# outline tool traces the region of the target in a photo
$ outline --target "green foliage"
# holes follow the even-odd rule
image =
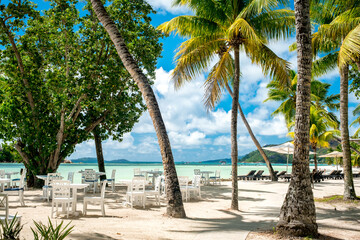
[[[63,221],[58,225],[54,226],[49,217],[48,219],[48,224],[46,225],[42,224],[44,223],[34,221],[35,226],[36,228],[35,229],[31,228],[32,232],[33,232],[34,240],[62,240],[66,238],[73,230],[74,226],[70,226],[71,222],[70,222],[66,225],[63,226],[64,222]]]
[[[8,144],[4,143],[2,145],[1,143],[0,158],[0,162],[20,162],[21,160],[21,158],[18,153],[14,148],[14,147]]]
[[[351,81],[350,88],[350,92],[353,92],[357,98],[358,99],[360,99],[360,73],[358,68],[354,65],[353,65],[349,72],[349,81]]]
[[[1,234],[0,239],[3,240],[19,240],[20,238],[19,236],[21,231],[23,227],[20,223],[20,220],[15,216],[17,216],[16,214],[10,222],[8,220],[0,221],[1,225]]]
[[[145,109],[140,91],[122,64],[110,39],[92,12],[91,6],[86,4],[81,15],[76,7],[77,0],[50,1],[50,8],[45,10],[40,15],[27,0],[13,4],[3,5],[0,9],[0,31],[1,56],[0,69],[2,73],[0,80],[0,117],[2,121],[0,128],[0,139],[14,143],[17,150],[21,152],[22,159],[31,176],[55,171],[62,160],[73,152],[76,145],[92,137],[91,132],[97,127],[102,139],[112,138],[121,141],[124,133],[130,131]],[[151,6],[144,1],[111,0],[106,7],[122,33],[130,51],[141,68],[145,69],[150,79],[154,77],[157,59],[160,55],[161,45],[157,40],[162,36],[158,30],[151,26],[148,14],[153,13]],[[18,14],[10,14],[10,7],[12,12],[18,11]],[[17,31],[21,27],[22,31]]]

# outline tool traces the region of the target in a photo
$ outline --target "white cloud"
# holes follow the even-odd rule
[[[201,132],[197,131],[193,132],[186,134],[181,133],[177,132],[171,132],[169,133],[169,137],[171,142],[175,149],[176,148],[190,147],[194,148],[194,147],[210,143],[210,139],[207,139],[205,134]]]
[[[131,134],[132,133],[125,133],[121,142],[112,140],[108,140],[103,143],[103,148],[116,149],[116,150],[123,149],[128,149],[133,148],[134,139]]]
[[[173,1],[171,0],[146,0],[155,10],[159,11],[159,13],[169,12],[173,14],[188,13],[190,12],[189,9],[183,6],[179,7],[177,6],[173,6]]]

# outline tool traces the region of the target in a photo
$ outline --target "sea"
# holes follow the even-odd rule
[[[139,168],[142,170],[152,170],[157,169],[163,172],[163,167],[161,163],[107,163],[105,165],[105,170],[107,174],[107,177],[110,177],[112,170],[116,168],[116,175],[115,177],[116,181],[124,179],[133,179],[133,168]],[[231,165],[226,165],[204,164],[198,163],[184,164],[180,164],[175,164],[178,176],[185,176],[192,177],[194,174],[194,169],[200,169],[200,171],[211,171],[215,173],[216,169],[221,171],[221,178],[226,179],[231,179]],[[81,183],[81,174],[78,172],[85,169],[94,169],[98,172],[98,165],[95,163],[65,163],[60,165],[57,172],[61,173],[61,175],[67,177],[69,172],[74,172],[74,183]],[[253,170],[264,170],[264,175],[269,174],[268,170],[265,163],[238,163],[238,175],[244,175]],[[20,172],[20,169],[25,166],[21,163],[0,163],[0,169],[4,169],[7,172]],[[286,166],[286,164],[272,164],[274,171],[281,171],[285,170],[289,173],[291,173],[291,165]],[[16,174],[11,176],[14,178],[21,176]],[[319,163],[318,167],[329,166],[320,164]],[[311,169],[315,168],[311,163],[310,168]]]

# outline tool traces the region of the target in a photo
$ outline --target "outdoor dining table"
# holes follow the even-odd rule
[[[72,212],[75,216],[76,214],[77,197],[77,190],[80,189],[84,189],[90,185],[88,184],[83,183],[79,184],[73,183],[69,185],[71,186],[70,187],[72,192],[73,201],[72,208]]]
[[[162,175],[163,172],[161,171],[147,170],[143,170],[139,172],[144,175],[145,175],[146,180],[147,179],[149,174],[153,175],[152,176],[152,184],[154,187],[155,183],[155,178],[158,176]]]
[[[210,183],[209,179],[210,179],[209,175],[215,172],[211,171],[200,171],[201,174],[205,179],[204,185],[209,185]]]

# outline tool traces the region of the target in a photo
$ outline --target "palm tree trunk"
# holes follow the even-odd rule
[[[311,236],[316,237],[318,233],[317,231],[316,216],[313,194],[311,184],[309,165],[309,154],[310,102],[311,88],[310,90],[312,57],[311,42],[310,7],[310,0],[294,0],[295,10],[296,31],[297,49],[298,75],[297,89],[296,110],[295,126],[294,149],[292,168],[292,175],[288,190],[283,204],[280,213],[279,221],[277,225],[278,232],[282,234],[296,236]]]
[[[167,186],[166,191],[167,201],[167,215],[169,216],[181,218],[186,216],[183,204],[173,156],[170,143],[162,117],[155,95],[147,78],[143,73],[129,52],[127,47],[120,33],[115,24],[106,11],[101,0],[91,0],[93,9],[99,20],[105,28],[114,44],[118,54],[127,70],[136,83],[142,93],[143,97],[145,101],[156,132],[161,152],[164,169],[165,181]]]
[[[238,192],[237,169],[238,155],[237,132],[237,114],[239,94],[239,89],[240,67],[240,62],[239,45],[234,45],[235,64],[235,68],[233,88],[232,113],[231,111],[231,150],[232,172],[232,192],[231,209],[238,210]]]
[[[245,116],[243,112],[239,101],[238,105],[238,109],[243,122],[248,131],[248,132],[259,152],[263,158],[268,168],[271,179],[271,181],[277,181],[278,179],[266,154],[262,148],[260,144],[256,138]],[[232,98],[233,98],[233,93],[227,82],[226,81],[225,86],[226,88]]]
[[[349,137],[348,122],[348,75],[349,69],[347,65],[340,69],[340,122],[341,140],[341,144],[343,152],[343,159],[344,181],[344,197],[343,195],[344,200],[355,199],[356,197],[354,185],[353,181],[352,168],[351,158]]]
[[[93,131],[93,134],[95,143],[96,153],[97,157],[98,165],[99,172],[105,172],[105,167],[103,153],[102,147],[102,143],[101,138],[98,132],[98,127],[99,129],[98,125]],[[106,173],[105,175],[101,175],[100,178],[102,180],[106,179]]]
[[[313,148],[314,154],[314,158],[315,170],[316,172],[318,168],[317,163],[317,158],[316,154],[318,154],[316,152],[317,148],[315,145]]]

